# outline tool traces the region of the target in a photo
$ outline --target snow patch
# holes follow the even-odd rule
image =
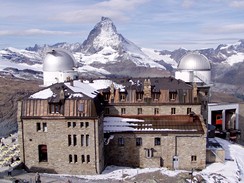
[[[34,94],[29,97],[31,99],[47,99],[53,95],[53,93],[50,88],[48,88],[43,90],[42,90]]]
[[[225,62],[222,63],[226,63],[232,66],[237,63],[243,62],[244,60],[244,53],[239,53],[235,54],[227,58]]]

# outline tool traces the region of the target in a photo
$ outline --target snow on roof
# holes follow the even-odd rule
[[[93,87],[88,84],[90,83],[85,83],[78,80],[74,80],[73,82],[73,86],[71,86],[70,82],[65,83],[65,85],[73,91],[73,92],[78,93],[82,93],[88,96],[88,97],[95,98],[95,97],[97,94],[96,88]]]
[[[128,118],[114,117],[105,117],[103,121],[104,123],[104,132],[113,132],[130,131],[135,131],[136,129],[131,126],[136,126],[138,125],[131,122],[144,122],[144,120]]]
[[[130,118],[112,117],[105,117],[103,123],[104,121],[104,133],[112,132],[116,132],[133,131],[172,131],[178,131],[176,132],[185,131],[197,131],[197,129],[179,129],[171,128],[173,129],[165,128],[152,128],[152,124],[142,124],[143,128],[137,128],[138,124],[136,123],[143,123],[146,121],[139,119]]]
[[[47,99],[53,95],[53,93],[50,88],[48,88],[43,90],[42,90],[34,94],[29,97],[31,99]]]
[[[116,89],[122,89],[126,86],[124,86],[120,84],[118,84],[110,80],[106,79],[101,79],[97,80],[93,80],[93,83],[89,83],[89,85],[97,89],[97,90],[104,89],[109,87],[113,84]]]
[[[71,94],[69,97],[69,98],[82,97],[84,96],[80,93],[73,93],[75,94]]]
[[[113,82],[113,81],[105,79],[100,79],[96,80],[92,80],[94,81],[92,83],[86,80],[82,81],[76,80],[73,81],[73,86],[70,85],[70,82],[65,83],[66,86],[70,88],[73,92],[78,93],[82,93],[92,98],[93,98],[97,95],[98,91],[98,90],[107,88],[112,85],[113,83],[115,88],[124,88],[124,86]]]

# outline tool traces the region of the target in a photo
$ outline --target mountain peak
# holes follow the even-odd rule
[[[108,17],[103,17],[102,15],[101,20],[102,21],[108,21],[112,22],[112,20]]]
[[[106,47],[110,47],[118,51],[119,47],[123,41],[126,41],[123,37],[122,35],[118,34],[115,26],[110,18],[106,17],[102,17],[100,22],[97,23],[93,29],[92,29],[87,38],[83,43],[82,46],[82,50],[87,53],[93,54],[100,51],[101,50]]]

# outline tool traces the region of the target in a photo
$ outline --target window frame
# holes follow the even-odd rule
[[[177,108],[173,107],[171,109],[171,115],[176,114],[176,109]]]
[[[126,108],[121,108],[121,115],[127,114],[126,113]]]
[[[154,115],[158,115],[159,113],[159,108],[154,108]]]
[[[160,146],[161,144],[161,138],[159,137],[155,137],[154,140],[154,145],[156,146]]]
[[[136,145],[137,147],[142,146],[142,138],[141,137],[137,137],[136,140]]]
[[[118,140],[118,146],[122,147],[123,146],[125,145],[125,142],[123,137],[119,137]]]
[[[39,144],[38,147],[38,156],[39,162],[48,162],[48,156],[47,145],[43,144]]]
[[[191,162],[197,162],[197,156],[195,155],[191,155]]]
[[[136,101],[142,101],[143,99],[143,92],[136,92]]]
[[[170,91],[169,94],[169,100],[171,101],[175,101],[177,98],[177,91]]]
[[[142,109],[143,108],[137,108],[137,114],[139,115],[143,114]]]
[[[153,156],[153,148],[147,149],[148,148],[143,149],[145,150],[145,157],[148,158],[152,158]]]
[[[190,114],[192,112],[192,108],[188,107],[187,110],[187,114]]]

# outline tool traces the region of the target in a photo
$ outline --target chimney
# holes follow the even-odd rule
[[[147,79],[145,79],[144,82],[144,98],[151,98],[151,82],[149,78]]]
[[[70,80],[70,86],[74,86],[74,81],[72,80]]]

